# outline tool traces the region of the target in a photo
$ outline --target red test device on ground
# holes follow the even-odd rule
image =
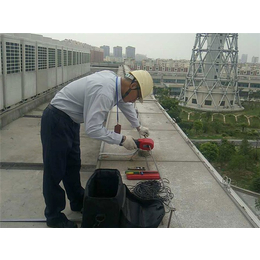
[[[142,174],[144,175],[138,174],[128,174],[126,175],[128,180],[153,180],[160,179],[160,175],[159,173],[155,173],[151,174],[147,173],[149,174]]]
[[[142,150],[152,150],[154,147],[154,141],[152,139],[148,138],[140,138],[142,139],[135,140],[137,147]]]

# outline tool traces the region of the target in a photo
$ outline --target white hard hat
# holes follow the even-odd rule
[[[143,103],[143,99],[147,96],[152,93],[153,87],[153,80],[151,76],[147,71],[143,70],[134,70],[136,71],[131,71],[128,73],[134,76],[134,77],[137,81],[140,87],[141,93],[141,95],[140,102]]]

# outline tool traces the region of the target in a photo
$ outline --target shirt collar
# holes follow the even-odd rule
[[[121,77],[118,77],[118,81],[117,79],[118,85],[118,101],[122,100],[121,86]]]

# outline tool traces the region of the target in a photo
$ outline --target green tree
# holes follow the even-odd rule
[[[242,123],[240,124],[241,130],[243,133],[244,133],[247,126],[247,124],[246,123]]]
[[[254,163],[253,162],[253,166],[251,170],[252,174],[250,180],[251,178],[251,186],[253,185],[257,185],[254,187],[259,187],[255,190],[259,190],[259,194],[260,192],[260,164],[259,166],[258,162]]]
[[[157,88],[156,90],[157,94],[156,92],[156,96],[158,99],[160,104],[165,98],[169,98],[170,94],[170,92],[168,88]]]
[[[182,121],[180,115],[181,109],[180,111],[179,107],[175,107],[177,108],[172,108],[168,111],[167,111],[171,118],[175,119],[176,122],[179,123]]]
[[[258,210],[260,210],[260,199],[255,199],[255,208]]]
[[[228,165],[228,169],[231,171],[241,171],[245,170],[246,166],[246,159],[243,155],[239,154],[233,154],[235,155],[231,156],[231,159]]]
[[[212,117],[212,113],[210,112],[206,112],[206,120],[209,121],[210,121],[211,117]]]
[[[209,162],[213,162],[217,160],[219,153],[219,149],[217,144],[216,143],[208,142],[204,142],[206,143],[202,143],[199,147],[200,152],[204,155]]]
[[[244,167],[245,169],[252,168],[254,161],[255,157],[253,153],[253,150],[246,137],[242,141],[240,147],[239,145],[239,149],[238,154],[243,156],[243,160],[245,165]]]
[[[185,134],[189,134],[189,132],[192,128],[193,126],[193,122],[189,121],[182,121],[179,123],[179,127],[183,130]]]
[[[252,150],[252,148],[250,144],[249,143],[247,138],[244,138],[241,143],[239,151],[239,154],[247,156],[251,154]]]
[[[218,159],[220,164],[221,164],[221,167],[223,167],[224,163],[228,163],[233,155],[236,153],[235,145],[234,144],[229,142],[225,139],[222,139],[221,144],[219,146],[219,155]]]
[[[161,99],[160,101],[159,99],[160,104],[164,107],[165,110],[176,109],[176,107],[179,111],[180,110],[179,105],[178,106],[179,101],[175,99],[171,98],[167,96],[163,96]]]
[[[175,99],[165,96],[164,96],[160,98],[162,99],[158,101],[160,102],[160,103],[164,108],[170,116],[171,117],[175,119],[177,123],[181,122],[181,116],[180,118],[181,109],[178,104],[180,102],[176,99]]]
[[[210,125],[213,130],[216,134],[220,134],[222,130],[223,126],[221,125],[224,125],[217,120],[214,120],[214,121],[210,123]]]
[[[251,187],[253,191],[260,193],[260,177],[257,178],[252,181],[252,186]]]
[[[204,134],[205,132],[206,134],[209,133],[210,129],[211,129],[209,124],[207,123],[203,123],[203,129],[202,129]]]
[[[202,132],[203,127],[203,123],[199,120],[196,120],[193,125],[194,130],[195,128],[196,134],[197,134],[201,132]]]

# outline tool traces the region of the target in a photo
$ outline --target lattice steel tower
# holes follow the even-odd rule
[[[237,71],[238,51],[238,47],[237,43],[238,39],[238,34],[220,33],[198,33],[196,36],[195,43],[192,52],[189,69],[186,77],[185,84],[180,95],[180,105],[207,111],[217,111],[242,110],[243,108],[240,103],[237,82]]]

